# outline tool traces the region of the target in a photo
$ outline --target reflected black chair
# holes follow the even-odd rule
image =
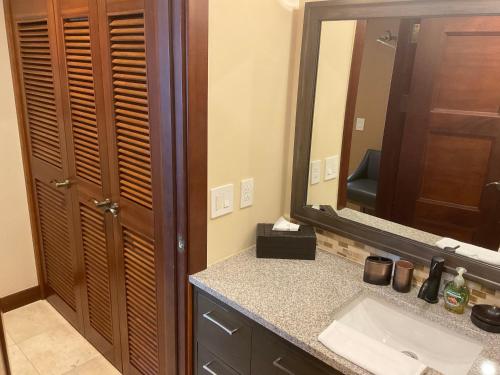
[[[380,167],[381,151],[368,149],[360,164],[347,181],[347,197],[349,201],[362,207],[364,211],[374,211],[376,207],[376,202]]]

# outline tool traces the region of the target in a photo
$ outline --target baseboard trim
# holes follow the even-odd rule
[[[41,299],[41,290],[39,286],[37,286],[0,298],[0,310],[3,312],[7,312],[29,304],[37,301]]]

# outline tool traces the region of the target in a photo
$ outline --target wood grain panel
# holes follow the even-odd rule
[[[32,157],[42,160],[54,167],[62,170],[61,152],[54,83],[54,77],[49,39],[49,33],[47,19],[26,22],[18,22],[17,27],[21,69],[24,87],[27,117],[28,132],[30,140]]]
[[[143,14],[130,14],[132,15],[114,16],[110,17],[109,24],[113,87],[116,140],[118,155],[119,183],[121,196],[148,209],[152,210],[151,159],[149,117],[147,80],[146,68],[145,31]]]
[[[64,40],[70,108],[73,134],[75,164],[77,176],[97,185],[101,185],[101,172],[99,152],[99,142],[96,112],[96,103],[90,39],[90,30],[88,17],[64,19]]]
[[[424,157],[423,177],[420,198],[475,208],[479,207],[489,168],[489,160],[492,148],[492,140],[487,138],[467,137],[454,135],[430,133],[427,139]]]
[[[74,261],[71,247],[70,238],[71,238],[68,227],[68,210],[64,193],[39,180],[36,180],[36,194],[38,206],[38,212],[40,225],[41,239],[46,276],[46,281],[49,287],[53,289],[56,294],[74,310],[76,310],[75,283],[75,271],[73,268]]]
[[[469,111],[495,113],[500,112],[500,89],[497,83],[500,79],[500,74],[497,68],[500,64],[500,34],[491,31],[481,34],[481,29],[473,34],[467,30],[463,32],[453,31],[447,33],[447,41],[443,53],[443,59],[438,76],[439,84],[436,88],[435,108],[457,109],[463,111]],[[489,23],[483,20],[479,22]],[[488,44],[488,48],[483,47]]]
[[[155,257],[154,245],[152,241],[124,227],[123,234],[123,247],[125,286],[127,312],[127,327],[128,331],[129,361],[141,374],[152,375],[159,373],[159,357],[158,332],[156,286]]]
[[[85,264],[85,273],[87,292],[89,321],[92,327],[100,334],[111,344],[113,343],[113,327],[112,306],[110,288],[110,277],[107,255],[107,244],[105,232],[105,224],[103,215],[91,209],[84,205],[80,205],[80,210],[82,239]]]

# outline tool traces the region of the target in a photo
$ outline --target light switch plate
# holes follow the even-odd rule
[[[245,208],[253,205],[254,187],[254,180],[253,178],[249,178],[241,181],[240,195],[240,208]]]
[[[334,155],[336,156],[332,156],[325,159],[325,163],[324,180],[327,181],[332,180],[338,178],[338,177],[339,155]]]
[[[226,185],[214,188],[211,189],[211,218],[213,219],[233,212],[234,192],[234,188],[233,184]]]
[[[365,126],[365,118],[356,118],[356,122],[355,129],[358,131],[363,131]]]
[[[310,176],[310,181],[311,185],[317,184],[320,183],[321,179],[321,160],[311,161]]]

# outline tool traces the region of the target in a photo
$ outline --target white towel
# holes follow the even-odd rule
[[[456,247],[455,253],[461,255],[480,261],[490,264],[500,266],[500,253],[496,251],[491,250],[465,243],[449,238],[444,238],[436,242],[436,246],[442,249],[451,248],[455,249]]]
[[[376,375],[420,375],[427,368],[424,364],[372,338],[361,333],[338,321],[334,321],[328,328],[319,335],[319,341],[329,349],[364,369]]]

